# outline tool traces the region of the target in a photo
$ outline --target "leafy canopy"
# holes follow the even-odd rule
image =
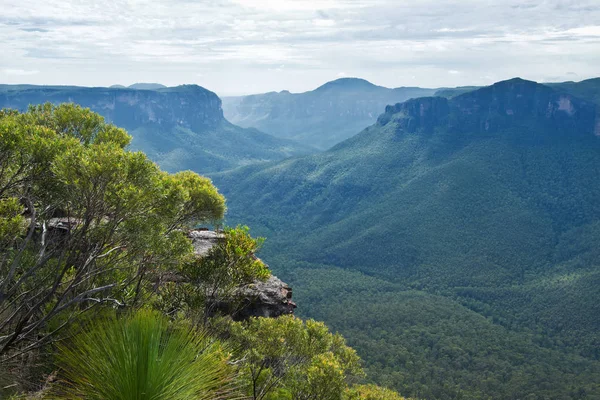
[[[244,322],[235,322],[230,325],[228,334],[234,346],[240,349],[243,361],[241,369],[248,395],[255,400],[280,398],[285,395],[298,400],[307,399],[339,399],[346,388],[363,374],[359,358],[354,350],[347,346],[344,339],[338,334],[332,334],[323,323],[312,320],[304,321],[293,316],[282,316],[276,319],[264,318],[257,318]]]
[[[369,384],[367,385],[358,385],[348,390],[345,395],[345,399],[350,400],[401,400],[405,399],[397,393],[389,389],[374,385]]]
[[[195,257],[188,262],[181,263],[177,270],[177,282],[165,282],[158,293],[155,304],[157,308],[169,314],[176,314],[195,320],[202,320],[205,326],[209,318],[215,315],[220,311],[228,315],[235,315],[241,308],[244,299],[240,288],[260,280],[265,280],[271,276],[268,266],[255,256],[263,242],[263,238],[253,238],[249,233],[248,227],[239,226],[235,228],[226,227],[219,235],[218,243],[211,248],[205,256]]]
[[[26,351],[43,344],[79,315],[98,305],[132,306],[142,302],[149,289],[148,279],[158,271],[169,268],[191,259],[193,249],[183,230],[199,223],[220,220],[225,213],[225,200],[208,179],[191,172],[182,172],[172,175],[163,172],[142,153],[126,150],[131,137],[123,130],[105,122],[101,116],[74,104],[50,105],[32,106],[25,114],[10,110],[0,111],[0,252],[4,255],[0,261],[0,355],[6,355],[19,346]]]

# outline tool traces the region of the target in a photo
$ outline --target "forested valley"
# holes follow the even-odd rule
[[[0,397],[15,399],[283,399],[401,399],[397,392],[367,383],[361,360],[340,334],[332,333],[322,322],[301,319],[284,310],[277,319],[258,316],[239,318],[242,309],[256,306],[245,292],[274,278],[265,263],[255,256],[263,240],[251,237],[247,227],[220,227],[209,243],[200,240],[209,233],[201,226],[220,226],[226,209],[225,200],[210,180],[192,172],[165,173],[143,153],[127,150],[131,138],[126,131],[106,122],[100,115],[74,104],[53,105],[49,103],[31,107],[25,112],[5,109],[0,114]]]

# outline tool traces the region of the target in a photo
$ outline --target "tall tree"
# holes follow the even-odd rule
[[[182,229],[201,222],[221,219],[225,210],[224,199],[208,179],[189,172],[170,175],[163,172],[143,154],[125,150],[131,138],[125,131],[107,123],[97,114],[72,104],[56,106],[46,104],[30,108],[26,113],[2,110],[0,118],[0,354],[4,358],[36,348],[55,336],[77,316],[101,304],[110,304],[118,307],[138,303],[145,288],[144,277],[153,272],[187,260],[192,254],[192,247]]]
[[[229,328],[228,335],[241,352],[241,369],[247,388],[248,395],[254,400],[288,398],[299,400],[330,400],[341,399],[344,392],[350,384],[363,375],[360,360],[355,351],[346,345],[344,340],[340,335],[331,333],[323,323],[312,320],[304,321],[293,316],[284,316],[277,318],[255,318],[245,322],[232,323]]]

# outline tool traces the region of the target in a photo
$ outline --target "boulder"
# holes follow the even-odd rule
[[[238,311],[231,314],[235,320],[244,320],[253,317],[266,317],[275,318],[282,315],[293,314],[294,310],[297,306],[292,300],[292,288],[275,276],[271,276],[269,279],[263,282],[259,281],[244,287],[239,290],[240,305]]]
[[[234,296],[234,300],[230,302],[219,301],[214,309],[231,315],[236,320],[242,320],[254,317],[277,317],[288,314],[293,314],[296,305],[292,300],[292,288],[274,275],[265,281],[256,281],[239,289]],[[192,241],[196,255],[203,257],[207,256],[212,248],[224,239],[224,235],[217,232],[206,230],[194,230],[189,232],[188,236]]]

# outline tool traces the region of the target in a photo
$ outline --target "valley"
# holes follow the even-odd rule
[[[0,0],[0,400],[600,400],[600,0],[409,1],[377,0],[256,0],[178,1]]]
[[[376,382],[394,387],[407,396],[443,399],[464,398],[514,398],[519,393],[536,398],[578,398],[596,398],[600,393],[595,377],[599,370],[600,299],[597,241],[600,213],[598,116],[595,103],[534,82],[512,79],[446,99],[439,97],[420,98],[388,107],[375,124],[324,153],[216,174],[212,178],[228,199],[228,222],[252,225],[254,232],[269,238],[262,253],[274,270],[295,285],[300,314],[322,319],[344,334],[367,362],[367,368]],[[575,376],[572,371],[586,371]]]
[[[203,173],[221,171],[257,162],[279,160],[295,155],[307,154],[316,151],[309,146],[304,146],[290,140],[280,139],[251,128],[244,129],[230,123],[223,116],[220,99],[216,94],[197,85],[187,85],[169,88],[148,84],[138,84],[131,88],[100,88],[18,85],[0,85],[0,108],[11,108],[25,111],[30,104],[73,102],[97,112],[110,122],[129,131],[134,137],[131,149],[145,152],[164,169],[171,172],[189,170]]]
[[[0,105],[26,110],[28,104],[74,102],[90,108],[133,134],[132,149],[144,151],[166,171],[192,170],[208,174],[227,199],[227,225],[250,225],[254,234],[268,238],[260,256],[293,287],[299,315],[325,321],[333,330],[341,332],[364,360],[370,382],[393,388],[408,397],[433,399],[600,398],[600,387],[595,377],[600,373],[600,273],[596,240],[600,232],[600,196],[598,79],[545,85],[516,78],[489,86],[434,90],[414,88],[385,89],[360,80],[338,80],[301,95],[280,93],[225,99],[225,117],[218,96],[199,86],[119,88],[0,86]],[[236,110],[252,110],[252,116],[230,116],[235,103]],[[307,118],[306,110],[320,110],[318,118]],[[274,111],[284,105],[300,114]],[[226,120],[228,113],[233,121],[253,127],[242,128]],[[255,128],[280,133],[272,136]],[[375,107],[384,111],[373,117]]]
[[[373,123],[386,105],[405,101],[411,98],[433,95],[437,90],[414,87],[403,87],[392,89],[375,85],[365,80],[356,78],[342,78],[325,84],[312,91],[303,93],[292,93],[285,91],[237,97],[223,97],[223,108],[225,116],[231,122],[244,127],[253,127],[278,137],[292,139],[300,143],[324,150],[352,136]]]

